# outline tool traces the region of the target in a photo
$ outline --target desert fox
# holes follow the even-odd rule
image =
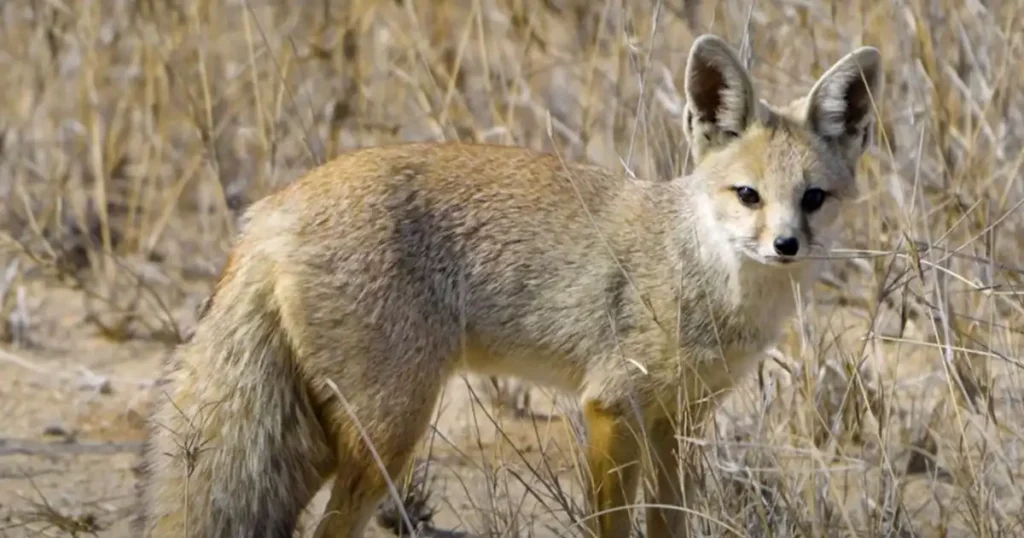
[[[157,391],[144,457],[139,532],[158,538],[289,537],[311,495],[332,475],[331,496],[315,536],[359,537],[388,488],[385,476],[397,477],[409,465],[445,381],[461,372],[514,377],[577,394],[586,422],[591,517],[580,525],[605,538],[629,535],[629,511],[643,473],[650,473],[650,500],[662,506],[681,506],[696,493],[692,477],[680,485],[675,431],[694,436],[716,403],[777,337],[796,306],[793,283],[807,285],[828,246],[842,203],[856,195],[856,163],[872,138],[874,101],[884,80],[880,53],[862,46],[833,65],[802,98],[778,109],[761,100],[736,54],[723,39],[707,34],[694,41],[686,64],[684,130],[695,165],[693,173],[668,181],[641,181],[597,167],[515,147],[450,143],[415,143],[362,149],[342,155],[247,209],[237,242],[190,341],[179,346]],[[646,525],[649,538],[686,534],[684,510],[648,508]]]

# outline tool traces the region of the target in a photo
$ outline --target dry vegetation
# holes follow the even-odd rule
[[[712,30],[740,47],[766,99],[785,101],[807,90],[824,68],[860,43],[880,47],[888,70],[877,148],[862,159],[862,199],[847,212],[849,227],[837,259],[786,339],[719,412],[704,444],[704,530],[714,536],[1021,536],[1024,530],[1024,375],[1021,364],[1024,305],[1019,291],[1024,259],[1024,2],[1020,0],[922,0],[833,2],[709,0],[466,0],[303,2],[277,0],[7,1],[0,4],[0,231],[0,536],[127,536],[135,457],[151,381],[169,347],[189,334],[196,309],[224,260],[240,211],[253,200],[348,148],[405,140],[460,140],[522,145],[593,161],[655,182],[689,170],[678,114],[685,56],[695,35]],[[455,383],[423,452],[429,511],[408,510],[425,525],[490,536],[576,535],[581,511],[573,415],[520,417],[473,404],[465,384]],[[381,523],[399,519],[393,505],[382,512]],[[534,396],[535,411],[549,400]]]

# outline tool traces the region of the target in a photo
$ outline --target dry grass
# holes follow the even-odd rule
[[[84,439],[138,439],[145,390],[161,355],[191,330],[195,307],[222,265],[241,208],[343,150],[401,140],[471,140],[528,146],[594,162],[656,182],[689,170],[678,116],[684,59],[695,34],[710,30],[741,46],[764,97],[777,102],[795,97],[842,54],[863,43],[881,48],[887,69],[878,147],[862,160],[862,199],[846,214],[845,259],[837,260],[777,353],[722,409],[705,440],[705,530],[715,536],[1020,536],[1024,529],[1024,377],[1021,366],[1024,303],[1018,290],[1024,265],[1024,53],[1024,2],[1017,0],[852,2],[648,0],[471,0],[307,2],[264,1],[7,1],[0,4],[0,173],[0,279],[0,413],[9,420],[0,435],[35,438],[56,418]],[[581,512],[571,422],[504,418],[500,428],[463,397],[448,428],[431,438],[426,474],[446,479],[431,486],[434,524],[495,536],[564,535]],[[130,455],[8,452],[0,437],[0,535],[121,535],[131,495]]]

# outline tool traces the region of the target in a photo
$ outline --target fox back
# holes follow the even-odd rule
[[[338,327],[375,333],[388,353],[368,365],[339,364],[343,368],[389,368],[391,359],[433,361],[429,368],[447,372],[456,366],[450,360],[459,354],[473,369],[495,375],[527,370],[529,379],[568,388],[577,383],[589,360],[613,344],[609,315],[628,325],[636,315],[623,270],[623,257],[645,258],[637,269],[656,273],[633,278],[670,279],[671,259],[664,245],[672,219],[644,218],[648,212],[677,213],[665,185],[628,182],[600,168],[577,164],[563,167],[556,157],[504,146],[412,144],[363,150],[338,159],[304,181],[253,207],[243,238],[273,261],[286,320],[294,314],[296,327],[311,327],[323,316]],[[335,337],[326,347],[350,346],[355,337],[338,331],[308,331],[297,339]]]

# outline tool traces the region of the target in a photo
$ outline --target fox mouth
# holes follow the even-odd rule
[[[759,253],[754,249],[748,248],[744,248],[740,251],[750,259],[762,265],[773,267],[789,267],[799,263],[799,258],[791,256],[763,255]]]

